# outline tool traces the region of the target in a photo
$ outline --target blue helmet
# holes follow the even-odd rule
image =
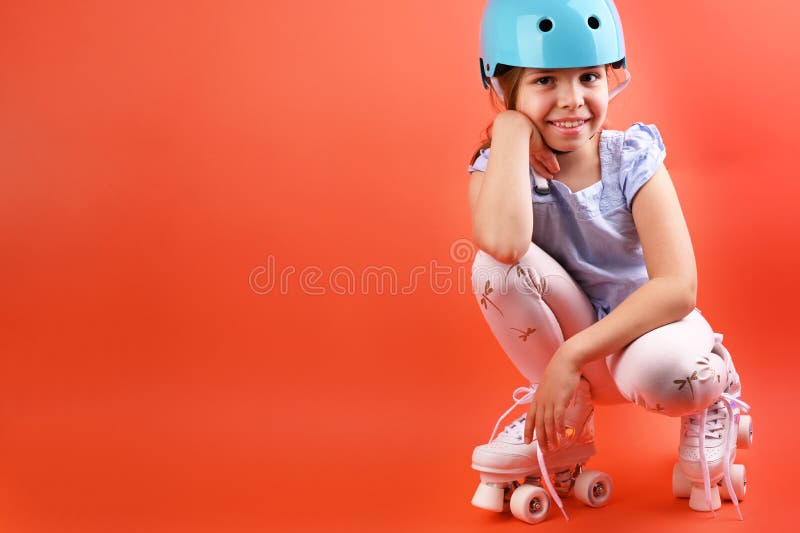
[[[627,79],[609,94],[610,99],[624,88],[630,79],[627,69],[623,31],[618,12],[612,0],[488,0],[481,24],[481,49],[480,66],[483,85],[488,89],[490,81],[502,99],[502,92],[495,78],[499,64],[511,66],[543,68],[572,68],[611,64],[616,68],[623,68]]]

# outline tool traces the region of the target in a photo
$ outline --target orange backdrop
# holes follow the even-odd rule
[[[520,522],[475,509],[469,503],[478,479],[469,462],[473,446],[484,442],[521,380],[486,326],[468,284],[469,258],[458,254],[470,231],[466,164],[493,114],[478,75],[478,28],[484,2],[456,0],[265,2],[239,0],[50,2],[33,0],[0,5],[0,290],[0,530],[12,532],[99,531],[482,531],[528,527]],[[796,327],[798,192],[795,164],[798,115],[795,25],[800,9],[794,2],[724,2],[619,0],[633,82],[610,107],[611,127],[622,130],[634,121],[657,123],[668,149],[667,161],[690,227],[699,268],[699,307],[733,354],[754,412],[754,449],[739,453],[748,469],[749,491],[743,509],[748,530],[790,527],[796,429],[792,384],[799,369],[791,331]],[[625,405],[598,409],[599,452],[592,464],[611,473],[618,489],[611,505],[594,511],[568,499],[572,523],[626,531],[724,528],[736,521],[729,503],[715,521],[671,497],[670,478],[678,438],[677,421]],[[539,529],[566,527],[556,510]]]

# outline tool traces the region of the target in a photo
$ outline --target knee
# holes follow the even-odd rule
[[[545,291],[545,280],[530,264],[526,259],[531,250],[516,263],[504,263],[482,250],[478,250],[472,264],[471,273],[473,292],[477,295],[492,293],[505,295],[511,293],[542,296]]]
[[[636,364],[636,358],[631,358],[634,368],[624,364],[611,365],[612,371],[620,389],[631,401],[653,411],[670,416],[683,416],[703,410],[720,397],[726,383],[725,362],[718,356],[711,352],[690,356],[684,353],[670,353],[662,351],[658,353],[648,353],[649,357],[637,358],[640,364]],[[624,355],[619,357],[617,362],[625,360]]]
[[[666,374],[662,374],[664,378],[659,386],[653,388],[654,392],[652,400],[663,408],[663,413],[669,416],[682,416],[701,411],[719,398],[723,389],[720,374],[714,371],[709,372],[705,369],[699,370],[693,366]]]

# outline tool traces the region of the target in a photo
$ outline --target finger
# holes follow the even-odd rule
[[[565,426],[564,421],[565,409],[562,407],[557,407],[554,412],[556,429],[557,433],[557,441],[560,446],[565,439],[565,432],[564,434]]]
[[[541,134],[536,126],[532,124],[532,129],[530,139],[533,146],[539,147],[542,142],[542,138]]]
[[[533,155],[554,172],[557,172],[560,168],[556,155],[545,142],[542,136],[538,130],[535,127],[530,139],[530,153]]]
[[[549,155],[548,166],[552,171],[554,173],[558,173],[560,170],[560,166],[558,162],[558,160],[555,154],[551,151]]]
[[[551,157],[555,157],[553,153],[549,150],[544,150],[546,151],[537,152],[534,156],[540,165],[541,165],[546,169],[548,173],[553,174],[556,169],[556,167],[552,164]]]
[[[555,154],[551,150],[547,149],[543,149],[537,152],[533,155],[539,163],[547,169],[549,173],[554,174],[560,169],[557,162]]]
[[[525,444],[531,444],[534,427],[535,415],[535,404],[532,404],[530,408],[526,417],[524,431],[524,440]]]
[[[553,176],[549,170],[538,160],[534,159],[532,163],[535,173],[549,180],[553,178]]]
[[[545,420],[546,442],[547,449],[553,450],[556,446],[556,435],[554,419],[554,412],[553,407],[550,403],[545,410]]]
[[[535,424],[536,432],[536,436],[538,444],[541,448],[543,452],[546,448],[542,447],[545,445],[545,434],[544,411],[543,407],[537,407]]]

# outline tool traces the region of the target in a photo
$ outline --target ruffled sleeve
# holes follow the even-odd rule
[[[625,131],[621,159],[622,157],[620,172],[621,186],[627,207],[631,209],[633,199],[638,191],[655,173],[666,157],[666,150],[659,131],[654,124],[646,125],[638,121]]]
[[[487,168],[488,163],[488,159],[490,148],[481,149],[478,157],[473,164],[468,166],[468,172],[479,171],[485,172]]]

